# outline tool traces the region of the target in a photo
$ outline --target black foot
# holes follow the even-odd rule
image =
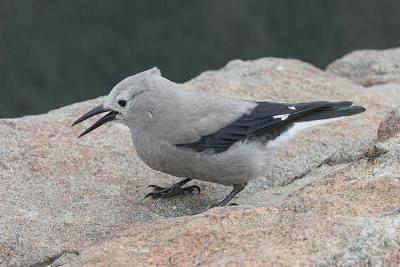
[[[219,204],[215,204],[210,207],[211,210],[211,208],[220,207],[227,207],[240,206],[236,203],[232,203],[226,204],[217,203]]]
[[[166,188],[155,185],[151,185],[147,186],[153,188],[153,192],[148,193],[144,198],[146,198],[150,196],[155,199],[160,198],[174,197],[179,195],[183,195],[187,193],[192,194],[197,190],[199,194],[200,192],[200,187],[195,185],[184,187],[180,187],[175,185]]]
[[[237,184],[233,185],[233,189],[231,193],[223,200],[219,203],[212,206],[210,207],[213,208],[218,207],[233,206],[237,206],[237,204],[235,203],[229,203],[234,197],[246,187],[247,183],[243,183],[245,184]]]

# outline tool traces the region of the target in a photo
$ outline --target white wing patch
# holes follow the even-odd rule
[[[288,118],[290,114],[283,114],[279,115],[273,116],[274,119],[281,119],[282,121],[287,119]]]
[[[289,106],[288,108],[292,110],[296,110],[296,107],[294,106]]]
[[[268,142],[267,144],[267,148],[271,148],[271,149],[280,147],[282,145],[304,130],[308,128],[327,123],[329,123],[337,121],[344,119],[344,117],[340,117],[342,118],[336,118],[321,120],[310,121],[306,122],[294,123],[294,126],[293,126],[287,131],[283,133],[275,139]]]

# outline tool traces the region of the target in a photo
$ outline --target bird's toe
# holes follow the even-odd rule
[[[144,198],[146,198],[151,197],[155,199],[160,198],[175,197],[173,196],[183,195],[187,193],[193,194],[196,190],[199,194],[201,191],[200,187],[196,185],[185,187],[179,187],[173,186],[166,188],[151,184],[151,185],[146,186],[149,188],[153,188],[153,192],[148,193]]]
[[[148,188],[153,188],[154,191],[161,191],[167,189],[165,187],[161,187],[153,184],[151,184],[146,187]]]

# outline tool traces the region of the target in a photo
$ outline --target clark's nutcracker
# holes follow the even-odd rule
[[[202,92],[185,89],[183,85],[177,84],[162,77],[160,72],[156,67],[123,80],[115,86],[102,104],[82,116],[72,124],[77,124],[99,113],[108,112],[107,114],[82,133],[80,137],[108,122],[116,120],[128,126],[131,132],[134,146],[139,156],[147,165],[156,170],[185,179],[169,187],[149,185],[154,191],[146,195],[155,198],[163,198],[200,190],[199,186],[182,186],[193,179],[233,186],[232,192],[216,206],[226,206],[234,196],[243,190],[249,181],[265,174],[265,169],[272,157],[274,150],[301,130],[307,127],[329,121],[335,118],[357,114],[365,111],[364,107],[354,106],[349,101],[333,102],[322,101],[292,104],[231,99]]]

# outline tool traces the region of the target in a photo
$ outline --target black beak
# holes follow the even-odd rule
[[[116,120],[116,115],[119,113],[108,109],[104,109],[103,105],[101,105],[97,107],[88,112],[82,116],[71,125],[71,127],[89,118],[101,113],[107,112],[110,111],[105,116],[100,119],[95,123],[78,136],[81,137],[94,130],[104,124],[111,121]]]

